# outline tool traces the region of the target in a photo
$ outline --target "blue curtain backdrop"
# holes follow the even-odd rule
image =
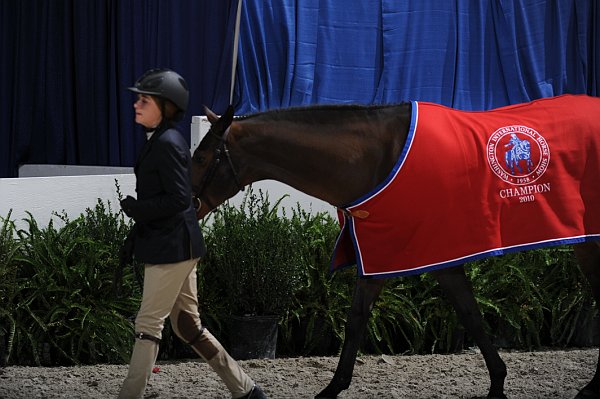
[[[0,0],[0,178],[17,176],[18,165],[26,163],[119,166],[132,166],[144,139],[139,126],[135,125],[132,106],[134,97],[127,89],[144,70],[155,67],[169,67],[183,75],[189,83],[191,93],[190,109],[180,127],[184,133],[189,132],[190,116],[202,114],[203,103],[222,113],[229,103],[233,39],[237,0],[67,0]]]
[[[298,0],[281,2],[259,1],[244,1],[238,73],[236,79],[236,106],[238,113],[249,113],[274,108],[321,103],[392,103],[409,100],[431,101],[466,110],[483,110],[564,93],[586,93],[600,96],[600,6],[597,0],[500,1],[446,0],[413,1],[379,0],[348,2],[333,0]]]
[[[563,93],[585,93],[600,96],[600,7],[597,0],[484,1],[470,0],[379,0],[359,1],[323,0],[243,0],[235,101],[237,114],[291,106],[324,103],[393,103],[408,100],[432,101],[465,110],[481,110]],[[169,67],[181,72],[191,86],[190,110],[180,127],[187,132],[191,116],[202,114],[203,103],[219,113],[228,105],[234,28],[237,0],[0,0],[0,177],[16,177],[18,165],[26,163],[121,166],[132,166],[143,139],[139,127],[133,123],[132,94],[125,90],[144,70],[153,67]]]

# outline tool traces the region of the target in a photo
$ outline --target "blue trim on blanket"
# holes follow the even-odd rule
[[[353,266],[357,265],[362,262],[360,262],[360,257],[357,256],[359,253],[357,246],[357,243],[354,232],[354,227],[353,218],[346,215],[344,215],[344,221],[342,227],[335,244],[333,254],[331,258],[330,265],[330,271],[333,272]],[[354,251],[355,257],[355,262],[349,262],[339,265],[334,268],[334,261],[336,257],[337,250],[339,241],[341,240],[346,230],[348,231]]]
[[[329,268],[331,273],[332,273],[341,268],[343,268],[351,265],[355,263],[348,264],[345,264],[341,266],[337,267],[334,267],[335,260],[340,240],[342,240],[343,236],[344,236],[345,230],[347,227],[347,222],[348,216],[344,215],[342,226],[341,225],[340,231],[336,239],[333,252],[330,258],[330,266]]]
[[[401,169],[404,163],[407,158],[413,143],[418,121],[418,101],[411,101],[411,120],[405,144],[403,149],[396,163],[386,178],[372,190],[364,195],[353,201],[345,206],[341,207],[343,209],[348,209],[357,206],[375,196],[392,182],[397,174]]]
[[[360,254],[353,226],[353,218],[344,214],[344,221],[335,244],[330,264],[330,270],[333,271],[345,268],[360,263]],[[401,169],[411,149],[418,123],[418,101],[411,101],[411,120],[407,135],[406,141],[402,151],[397,161],[392,170],[384,180],[368,193],[353,201],[345,206],[339,208],[343,210],[356,206],[376,195],[391,183]],[[356,263],[351,263],[340,265],[334,269],[334,262],[336,255],[339,242],[347,231],[350,238],[354,249]]]
[[[376,279],[415,275],[441,269],[459,265],[466,263],[475,261],[494,256],[496,256],[554,246],[578,244],[579,243],[595,241],[600,241],[600,234],[593,234],[591,235],[579,236],[575,237],[551,240],[492,250],[485,252],[468,256],[462,258],[439,263],[435,264],[427,265],[417,268],[395,272],[377,273],[365,274],[359,257],[357,257],[357,270],[359,277],[364,278],[376,278]]]

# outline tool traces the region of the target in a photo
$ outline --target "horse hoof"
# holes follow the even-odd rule
[[[330,393],[326,392],[329,390],[327,388],[325,389],[315,396],[315,399],[337,399],[337,394]]]
[[[576,395],[575,399],[600,399],[600,393],[597,392],[587,388],[584,388]]]

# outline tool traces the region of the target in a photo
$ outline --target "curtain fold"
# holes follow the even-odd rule
[[[558,1],[481,1],[461,0],[341,2],[337,0],[244,0],[243,5],[234,98],[236,113],[241,114],[292,106],[329,103],[392,103],[410,100],[431,101],[466,110],[482,110],[564,93],[600,94],[600,6],[596,0]],[[221,114],[229,104],[233,38],[238,0],[55,0],[4,0],[0,4],[0,177],[16,177],[19,164],[27,163],[120,166],[132,166],[144,139],[133,119],[133,96],[127,89],[144,70],[155,67],[169,67],[181,73],[191,86],[190,108],[179,128],[188,132],[191,115],[203,115],[203,104]]]
[[[237,112],[242,114],[283,107],[324,103],[392,103],[411,100],[430,101],[466,110],[483,110],[565,93],[583,93],[598,95],[600,67],[598,60],[600,44],[598,3],[593,0],[569,1],[504,1],[434,0],[425,2],[384,0],[348,3],[331,0],[287,0],[284,6],[266,6],[272,2],[244,2],[240,40],[239,67],[236,80]]]
[[[87,1],[67,0],[46,1],[30,0],[8,0],[0,2],[0,61],[2,65],[0,74],[0,177],[17,177],[18,165],[26,163],[116,166],[132,166],[144,139],[142,132],[134,122],[132,93],[126,90],[145,70],[156,67],[172,68],[184,76],[190,87],[190,104],[188,112],[179,126],[187,139],[192,115],[203,115],[202,105],[206,105],[218,112],[224,111],[229,103],[233,38],[237,0],[91,0]]]

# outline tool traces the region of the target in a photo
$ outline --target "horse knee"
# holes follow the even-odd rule
[[[209,361],[219,353],[220,349],[219,345],[206,328],[201,325],[199,318],[193,317],[190,313],[184,312],[179,312],[175,320],[172,320],[173,329],[177,336],[187,343],[201,356],[207,361]]]

